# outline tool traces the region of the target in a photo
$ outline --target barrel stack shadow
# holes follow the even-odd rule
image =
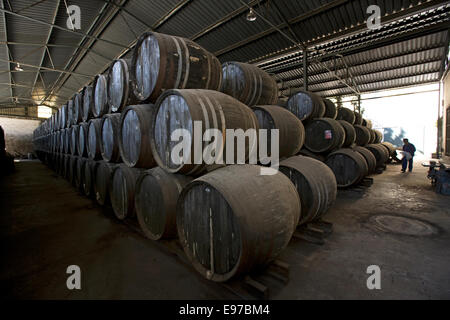
[[[112,62],[107,72],[100,74],[34,131],[33,142],[39,159],[71,183],[82,194],[93,199],[101,206],[111,207],[118,220],[139,228],[145,237],[160,244],[189,263],[208,280],[224,283],[227,288],[242,294],[237,283],[263,297],[268,297],[268,287],[249,276],[263,271],[285,281],[289,278],[289,265],[276,259],[294,236],[320,245],[332,231],[332,225],[322,220],[333,206],[339,189],[367,185],[369,175],[382,172],[395,153],[395,148],[387,143],[381,143],[382,137],[361,114],[345,108],[337,108],[334,103],[311,92],[299,91],[281,104],[276,81],[269,74],[253,65],[236,62],[226,62],[222,66],[216,57],[197,44],[187,39],[148,31],[139,38],[131,59],[119,59]],[[251,164],[248,156],[242,165],[212,165],[203,161],[174,163],[172,154],[178,142],[172,140],[172,132],[181,128],[193,136],[186,156],[194,157],[199,150],[193,141],[198,133],[203,137],[206,129],[215,129],[224,134],[227,129],[279,130],[279,171],[272,175],[260,175],[262,158],[257,164]],[[201,132],[195,132],[194,121],[202,124]],[[269,137],[266,148],[270,154],[274,151]],[[200,147],[202,152],[207,143],[203,141]],[[253,146],[246,141],[246,151]],[[224,146],[220,153],[226,154]]]

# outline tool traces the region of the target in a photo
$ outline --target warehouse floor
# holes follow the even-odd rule
[[[0,233],[1,253],[0,280],[2,297],[28,299],[95,299],[231,299],[237,296],[220,285],[206,281],[174,255],[115,220],[109,210],[103,209],[80,195],[64,180],[38,162],[17,162],[17,172],[0,181]],[[450,198],[435,194],[426,178],[426,170],[418,165],[413,174],[401,174],[399,166],[389,166],[387,173],[376,177],[373,187],[340,191],[336,204],[325,220],[334,223],[334,233],[327,238],[325,245],[319,246],[294,238],[279,259],[290,264],[290,280],[287,284],[277,283],[271,289],[271,299],[450,299]],[[69,291],[66,287],[66,268],[70,265],[77,265],[81,267],[82,290]],[[381,269],[381,290],[369,291],[366,285],[367,275],[366,270],[369,265],[378,265]]]

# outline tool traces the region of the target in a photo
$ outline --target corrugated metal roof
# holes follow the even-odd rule
[[[235,0],[221,1],[199,0],[116,0],[115,4],[106,0],[67,0],[68,5],[75,4],[81,7],[81,34],[72,33],[56,28],[52,29],[49,39],[49,55],[43,47],[32,46],[28,43],[45,43],[51,27],[7,13],[0,14],[0,39],[17,42],[9,45],[14,59],[22,63],[39,66],[41,62],[43,67],[61,69],[91,77],[42,69],[41,77],[37,77],[37,68],[24,66],[25,72],[7,72],[13,66],[3,60],[9,60],[6,44],[0,45],[0,83],[10,83],[9,77],[16,85],[11,91],[8,86],[0,86],[0,103],[11,103],[10,95],[31,99],[31,87],[37,78],[34,93],[35,98],[49,95],[47,101],[52,101],[59,105],[92,80],[92,76],[108,67],[113,59],[127,52],[127,48],[144,31],[157,26],[158,32],[193,38],[208,50],[218,55],[221,61],[240,61],[256,63],[275,76],[284,94],[303,85],[302,54],[298,47],[275,29],[280,28],[286,34],[312,46],[311,58],[323,60],[323,64],[312,63],[309,68],[310,89],[328,96],[352,94],[352,90],[340,82],[325,69],[324,65],[332,69],[336,67],[339,76],[346,77],[346,71],[339,59],[334,66],[333,59],[323,54],[343,54],[359,90],[368,91],[434,81],[438,80],[448,44],[448,36],[450,1],[388,0],[359,1],[355,0]],[[48,23],[52,22],[53,14],[59,2],[55,25],[66,29],[67,12],[63,1],[49,0],[34,4],[28,0],[15,0],[4,9]],[[373,4],[380,5],[384,25],[378,30],[368,30],[365,25],[367,7]],[[260,16],[254,23],[246,20],[248,9],[244,3],[250,3]],[[114,44],[85,37],[83,33],[116,43]]]

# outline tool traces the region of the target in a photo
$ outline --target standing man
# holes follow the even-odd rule
[[[5,140],[4,131],[2,127],[0,125],[0,158],[4,157],[6,152],[5,149]]]
[[[415,146],[413,144],[409,143],[409,140],[408,139],[404,139],[403,142],[404,142],[403,151],[408,153],[412,156],[411,157],[407,156],[409,154],[404,155],[402,162],[402,173],[405,173],[409,162],[409,172],[412,172],[413,168],[413,161],[416,150]]]

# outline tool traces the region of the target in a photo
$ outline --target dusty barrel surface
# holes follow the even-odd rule
[[[80,126],[78,125],[76,125],[71,128],[71,146],[70,150],[72,155],[78,155],[78,144],[79,130]]]
[[[93,110],[94,108],[94,100],[93,87],[91,86],[86,86],[83,88],[82,95],[83,99],[82,114],[82,121],[86,122],[87,121],[93,118],[94,118]]]
[[[375,130],[367,128],[369,130],[370,134],[370,140],[368,144],[374,144],[377,139],[376,133]]]
[[[80,191],[83,192],[83,188],[84,172],[87,160],[87,159],[79,157],[78,158],[76,164],[76,173],[75,177],[74,182],[75,187]]]
[[[137,179],[143,171],[142,169],[130,168],[122,164],[115,167],[112,176],[110,194],[111,202],[114,213],[119,220],[123,220],[126,218],[135,216],[135,191]]]
[[[197,179],[186,186],[180,196],[177,206],[177,227],[180,241],[189,259],[197,271],[210,280],[220,282],[226,281],[239,274],[246,273],[259,266],[264,265],[275,259],[286,246],[290,240],[299,220],[300,202],[298,194],[294,186],[288,178],[278,171],[275,175],[267,176],[260,175],[261,167],[249,165],[235,165],[216,170]]]
[[[131,69],[131,59],[119,59],[114,61],[109,70],[108,77],[108,95],[109,111],[110,113],[121,112],[126,106],[136,104],[138,101],[134,95],[133,88],[131,81],[130,75]]]
[[[384,142],[380,144],[385,147],[388,151],[391,158],[392,157],[396,156],[396,147],[391,143],[387,142]]]
[[[76,181],[78,157],[74,156],[69,156],[69,164],[68,177],[68,181],[73,185],[75,185]]]
[[[356,133],[356,144],[359,146],[365,146],[369,144],[371,140],[371,134],[370,129],[367,128],[367,127],[359,125],[354,125],[354,126]]]
[[[101,161],[99,161],[96,167],[94,181],[94,192],[97,203],[101,205],[104,205],[110,202],[110,189],[112,178],[113,173],[117,165],[108,163]]]
[[[323,99],[325,106],[325,113],[323,117],[327,118],[336,119],[337,115],[337,108],[336,106],[331,100],[327,99]]]
[[[150,142],[153,126],[153,114],[155,106],[148,104],[141,105],[129,106],[122,112],[120,120],[119,145],[120,155],[124,163],[130,167],[147,168],[151,168],[157,166],[151,149]],[[168,138],[170,138],[171,131]]]
[[[78,155],[86,158],[87,154],[88,134],[88,130],[89,126],[88,123],[81,123],[78,129],[78,140],[77,144],[78,150]]]
[[[310,92],[300,91],[295,94],[289,98],[287,105],[287,109],[294,114],[298,118],[303,121],[311,120],[317,118],[323,118],[325,113],[326,108],[323,99],[319,96],[315,94]]]
[[[136,188],[136,195],[135,202],[138,221],[142,230],[147,237],[153,240],[168,239],[177,237],[176,221],[176,205],[182,189],[193,179],[186,176],[168,173],[158,167],[144,172],[137,181]]]
[[[375,172],[377,165],[377,161],[375,157],[370,150],[364,147],[359,146],[355,146],[353,149],[360,153],[364,158],[365,159],[368,166],[368,173],[371,174]]]
[[[324,216],[335,202],[337,193],[337,185],[335,176],[333,172],[328,166],[321,162],[312,158],[301,156],[296,156],[280,162],[280,171],[292,181],[298,192],[301,202],[301,212],[299,225],[305,224],[313,221],[318,220]]]
[[[107,75],[101,74],[97,75],[94,81],[93,88],[94,102],[94,106],[92,111],[95,118],[101,118],[105,114],[109,113],[108,97],[107,82]]]
[[[316,153],[320,153],[329,152],[335,149],[341,148],[344,142],[345,138],[345,132],[343,128],[338,121],[332,119],[324,118],[312,120],[309,124],[307,124],[305,129],[306,131],[305,147],[312,152]]]
[[[83,121],[83,94],[81,93],[76,93],[73,99],[73,118],[72,125],[74,125],[78,124]]]
[[[344,129],[345,133],[345,139],[343,144],[342,147],[347,148],[345,147],[349,147],[352,145],[356,142],[356,132],[354,126],[353,126],[349,123],[346,121],[342,120],[338,120],[338,121]]]
[[[355,122],[355,115],[353,111],[347,108],[338,108],[338,111],[336,119],[339,120],[343,120],[349,122],[350,124],[354,124]]]
[[[107,114],[102,118],[101,131],[101,142],[100,146],[103,159],[108,162],[116,163],[121,162],[120,149],[119,150],[120,130],[120,122],[121,114]]]
[[[68,128],[64,130],[64,138],[63,136],[64,142],[64,153],[66,154],[70,154],[70,137],[71,139],[70,132],[70,128]]]
[[[380,144],[372,144],[365,147],[372,152],[376,159],[377,163],[377,168],[382,168],[388,162],[389,158],[389,153],[385,147]]]
[[[189,175],[200,174],[206,170],[207,164],[202,157],[203,151],[210,142],[197,143],[201,150],[196,150],[194,141],[201,140],[205,133],[206,129],[218,129],[222,135],[223,143],[217,149],[214,156],[211,151],[212,160],[222,155],[225,163],[237,163],[236,149],[238,150],[237,142],[233,152],[226,153],[226,143],[232,143],[231,139],[227,139],[226,129],[241,129],[244,133],[249,129],[254,129],[255,135],[258,128],[256,116],[250,108],[232,97],[220,92],[208,90],[168,90],[158,100],[152,122],[154,126],[151,138],[151,146],[153,155],[158,165],[167,171],[173,173],[180,173]],[[179,140],[172,141],[171,134],[178,129],[182,130],[192,138],[187,148],[187,154],[180,155],[179,149]],[[247,161],[250,150],[257,156],[257,141],[250,142],[250,139],[246,139],[245,144],[245,157],[242,162]],[[201,130],[195,131],[195,123],[201,124]],[[175,164],[171,153],[175,156]],[[228,156],[230,161],[226,161]]]
[[[94,193],[94,192],[95,171],[98,166],[98,162],[90,160],[86,160],[83,170],[82,174],[81,189],[84,195],[88,197],[93,197]]]
[[[356,111],[354,112],[355,116],[355,120],[354,124],[357,125],[361,125],[363,124],[363,120],[362,115],[358,112]]]
[[[278,99],[278,87],[276,81],[266,72],[254,65],[238,62],[227,62],[222,65],[222,85],[220,91],[233,97],[250,107],[257,105],[272,105],[276,103]]]
[[[102,120],[100,119],[93,119],[89,121],[88,126],[88,142],[87,147],[88,145],[87,152],[90,160],[97,160],[101,159],[101,152],[100,148],[101,136],[101,126]]]
[[[134,90],[134,94],[139,101],[146,102],[155,102],[165,89],[206,89],[217,90],[220,88],[222,75],[220,62],[216,57],[197,44],[188,39],[154,32],[146,32],[139,39],[133,53],[131,70],[131,78]]]
[[[67,104],[65,105],[63,105],[60,110],[60,120],[59,118],[61,129],[67,128]]]
[[[67,122],[66,127],[69,128],[74,124],[74,111],[75,107],[73,98],[67,102]]]
[[[362,155],[356,151],[351,149],[341,149],[337,151],[330,154],[327,158],[326,163],[331,169],[335,175],[338,187],[344,188],[352,186],[362,181],[368,174],[368,167],[366,161]]]
[[[371,129],[372,129],[372,124],[371,120],[368,120],[363,118],[362,123],[362,125],[367,127]]]
[[[373,130],[375,134],[376,138],[375,138],[373,143],[376,144],[381,144],[383,139],[383,134],[378,130]]]
[[[279,130],[279,158],[284,158],[292,156],[298,153],[303,146],[305,139],[305,129],[301,121],[290,112],[282,107],[272,105],[268,106],[254,106],[252,109],[256,116],[260,129],[264,129],[268,130],[267,135],[267,150],[271,153],[271,130]]]
[[[323,155],[314,153],[305,148],[304,148],[300,150],[300,152],[296,155],[303,156],[315,159],[322,162],[325,162],[326,158]]]

